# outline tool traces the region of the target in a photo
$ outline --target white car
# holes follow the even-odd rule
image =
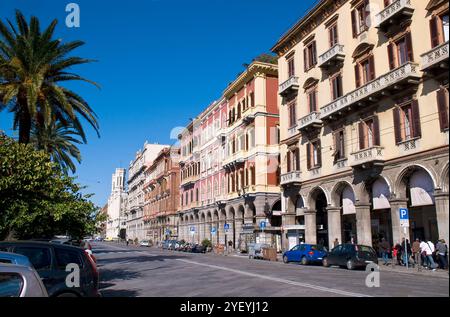
[[[148,240],[143,240],[140,242],[140,246],[146,247],[150,247],[151,245],[150,241]]]

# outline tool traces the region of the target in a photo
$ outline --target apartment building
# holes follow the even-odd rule
[[[147,234],[144,227],[143,215],[145,195],[143,189],[145,180],[145,176],[144,172],[147,166],[151,164],[163,148],[167,147],[168,145],[150,144],[147,141],[142,149],[136,152],[135,159],[131,161],[128,170],[128,178],[127,182],[128,186],[128,194],[127,205],[125,215],[127,224],[126,227],[126,233],[127,239],[136,240],[134,239],[142,240],[147,238]]]
[[[435,0],[322,0],[282,36],[272,49],[278,56],[281,151],[282,220],[283,224],[284,248],[289,248],[301,241],[308,243],[320,243],[331,247],[336,238],[340,242],[354,242],[374,246],[382,237],[395,244],[405,237],[411,240],[416,238],[436,240],[442,238],[448,241],[449,210],[448,199],[449,163],[448,153],[449,135],[448,61],[449,31],[448,1]],[[399,212],[401,208],[409,209],[409,222],[400,222]]]
[[[174,146],[163,148],[153,161],[153,162],[146,167],[145,171],[144,196],[145,194],[144,211],[144,227],[147,237],[155,243],[168,239],[174,239],[178,237],[178,217],[179,197],[180,193],[179,188],[179,148]]]
[[[181,186],[185,196],[181,198],[180,226],[186,240],[198,242],[205,238],[210,239],[215,244],[221,244],[238,249],[244,249],[247,242],[268,242],[281,247],[281,203],[279,187],[279,157],[278,132],[279,118],[277,100],[278,81],[277,76],[277,65],[268,61],[267,57],[254,60],[225,90],[219,101],[213,103],[199,115],[180,137],[181,146],[187,146],[193,149],[192,153],[187,149],[185,158],[182,156]],[[193,194],[188,194],[187,188],[193,189]]]

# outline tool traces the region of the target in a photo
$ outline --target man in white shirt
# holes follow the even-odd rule
[[[427,261],[427,266],[434,271],[436,270],[436,264],[435,264],[432,256],[435,249],[434,244],[430,241],[427,242],[423,241],[422,241],[420,245],[421,253],[424,254],[425,252],[425,257]]]

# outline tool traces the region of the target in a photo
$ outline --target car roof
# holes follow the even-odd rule
[[[15,272],[18,273],[27,273],[31,271],[35,270],[27,266],[15,264],[7,263],[1,263],[0,266],[0,272],[5,273]]]
[[[0,252],[0,258],[4,258],[11,259],[13,258],[18,259],[29,259],[25,256],[20,254],[8,252]]]
[[[59,244],[47,242],[35,241],[2,241],[1,243],[0,241],[0,246],[39,246],[46,247],[50,246],[59,248],[63,248],[75,250],[82,250],[82,248],[70,245],[63,244]]]

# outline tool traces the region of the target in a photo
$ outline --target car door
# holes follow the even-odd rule
[[[299,258],[300,252],[300,245],[297,245],[291,249],[287,254],[288,260],[291,262],[299,261],[300,257]]]
[[[339,265],[339,258],[341,254],[343,246],[341,245],[339,245],[331,250],[328,254],[327,258],[329,266],[330,265]]]
[[[55,289],[55,292],[59,292],[63,290],[68,291],[72,291],[82,295],[84,294],[84,288],[87,284],[94,283],[89,280],[90,274],[88,274],[88,270],[85,269],[85,264],[83,260],[79,251],[66,248],[62,248],[54,247],[55,259],[55,278],[58,282],[58,289]],[[75,270],[79,270],[79,282],[74,279],[77,278],[77,274],[74,274]],[[68,286],[66,279],[72,284]]]
[[[52,251],[50,247],[38,246],[25,246],[15,246],[12,252],[26,256],[30,261],[34,268],[38,273],[50,295],[50,290],[55,282],[53,274],[52,266]]]
[[[349,258],[352,258],[354,251],[354,245],[350,244],[346,244],[348,245],[344,245],[341,255],[339,258],[339,265],[343,265],[342,266],[346,265]]]

